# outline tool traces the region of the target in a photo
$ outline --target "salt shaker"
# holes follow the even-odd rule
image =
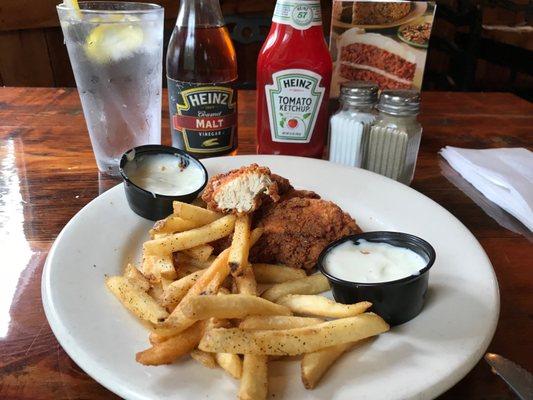
[[[354,167],[360,167],[363,159],[363,151],[365,138],[369,131],[371,125],[375,119],[374,107],[377,100],[378,88],[376,84],[368,82],[353,81],[344,83],[341,85],[339,102],[341,103],[339,110],[330,118],[330,129],[329,160],[336,163],[347,165]]]
[[[364,168],[388,177],[405,184],[410,184],[413,178],[422,132],[422,127],[416,119],[419,112],[420,99],[419,92],[415,90],[387,90],[382,92],[377,107],[379,112],[375,122],[370,131],[366,144],[363,164]]]

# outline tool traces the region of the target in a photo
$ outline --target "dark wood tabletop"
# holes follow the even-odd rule
[[[44,316],[40,288],[43,265],[51,245],[62,228],[84,205],[118,182],[98,174],[91,148],[77,92],[73,89],[17,88],[0,88],[0,252],[2,263],[0,267],[0,399],[56,400],[67,399],[112,399],[117,397],[84,373],[66,354],[56,340]],[[520,223],[484,198],[446,164],[438,154],[439,149],[447,145],[470,148],[523,147],[531,148],[533,144],[533,105],[513,95],[504,93],[455,93],[423,92],[421,120],[424,130],[415,178],[412,187],[444,206],[470,229],[484,247],[494,267],[500,287],[501,311],[497,331],[488,350],[503,355],[533,372],[533,250],[531,234]],[[513,399],[514,395],[484,362],[480,361],[466,377],[440,398],[445,399]],[[255,91],[239,93],[239,154],[255,153]],[[163,141],[169,143],[168,112],[163,104]]]

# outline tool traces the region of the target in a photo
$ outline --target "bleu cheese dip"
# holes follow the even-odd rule
[[[167,153],[148,153],[138,155],[132,154],[123,168],[124,172],[130,181],[137,186],[145,190],[155,194],[170,196],[176,196],[185,195],[196,191],[205,183],[205,175],[203,169],[194,163],[188,163],[181,157]]]
[[[346,281],[360,283],[374,283],[394,281],[414,275],[418,275],[421,270],[426,267],[427,261],[422,256],[407,248],[395,246],[382,242],[372,242],[362,239],[356,241],[348,240],[336,246],[329,251],[323,262],[324,270],[331,275]]]

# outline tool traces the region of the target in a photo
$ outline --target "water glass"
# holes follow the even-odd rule
[[[99,171],[111,175],[119,175],[118,167],[121,155],[128,149],[145,144],[161,144],[162,53],[164,12],[163,8],[155,4],[111,1],[89,1],[79,3],[79,9],[74,9],[62,4],[57,6],[58,13],[81,101],[86,122]]]

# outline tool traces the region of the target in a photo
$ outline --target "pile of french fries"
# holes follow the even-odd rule
[[[253,264],[248,263],[249,250],[263,233],[259,227],[251,231],[249,215],[238,216],[215,213],[197,205],[174,202],[174,213],[165,219],[157,222],[150,231],[151,240],[144,243],[141,268],[128,264],[122,276],[106,277],[106,285],[122,304],[149,328],[150,347],[136,354],[136,360],[143,365],[160,365],[172,363],[187,355],[208,368],[220,367],[233,377],[240,380],[239,399],[265,400],[268,390],[268,377],[267,368],[269,360],[283,356],[301,355],[301,378],[306,389],[313,389],[331,365],[357,342],[388,330],[389,326],[377,315],[365,311],[372,305],[368,301],[346,306],[316,294],[330,290],[326,278],[320,274],[309,276],[303,271],[281,265]],[[214,247],[209,243],[233,234],[231,246],[214,257]],[[257,284],[271,285],[259,295]]]

